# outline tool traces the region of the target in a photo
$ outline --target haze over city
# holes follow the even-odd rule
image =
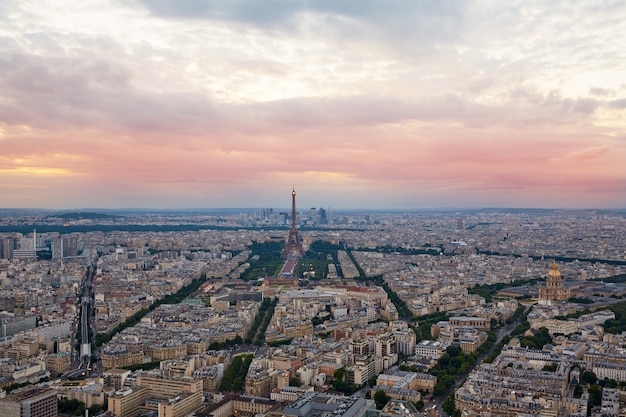
[[[277,1],[157,0],[72,2],[57,0],[4,0],[0,8],[0,207],[106,208],[288,207],[291,188],[296,187],[299,207],[330,206],[337,208],[539,207],[554,208],[626,208],[626,80],[626,3],[619,1],[587,2],[521,1]]]

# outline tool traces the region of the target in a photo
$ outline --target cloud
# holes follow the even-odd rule
[[[181,18],[226,20],[247,21],[262,24],[274,23],[290,19],[296,13],[303,10],[303,5],[301,1],[279,0],[274,0],[260,3],[252,1],[232,0],[181,0],[174,2],[163,0],[139,0],[142,4],[155,14],[167,17]]]
[[[612,90],[606,89],[598,87],[592,87],[588,90],[590,95],[599,96],[612,96],[616,93]]]
[[[519,127],[569,123],[577,123],[592,115],[598,105],[594,99],[562,97],[556,90],[544,96],[530,89],[519,89],[501,94],[497,102],[485,103],[466,95],[443,93],[439,95],[405,98],[374,94],[331,97],[301,97],[263,102],[225,103],[205,93],[188,91],[156,91],[143,89],[137,82],[138,72],[126,63],[95,57],[44,59],[38,56],[13,54],[0,59],[0,86],[12,100],[0,102],[0,110],[4,122],[13,125],[25,124],[42,129],[97,129],[113,135],[126,135],[139,138],[150,137],[150,141],[167,140],[167,136],[176,135],[185,142],[185,135],[210,134],[280,134],[286,131],[313,130],[317,131],[342,126],[369,127],[408,122],[447,122],[482,128],[501,126]],[[236,142],[228,142],[228,146],[236,146]]]
[[[599,146],[590,146],[583,149],[576,150],[569,152],[561,157],[553,159],[556,161],[580,161],[596,159],[606,155],[611,152],[611,147],[607,145],[603,145]]]
[[[136,0],[144,7],[156,16],[168,19],[206,20],[282,33],[300,33],[323,39],[331,38],[340,43],[359,44],[376,42],[381,47],[395,43],[415,52],[430,48],[429,42],[444,43],[453,43],[458,41],[457,30],[462,26],[464,2],[424,0],[346,0],[342,1],[328,0],[266,0],[261,2],[254,0],[182,0],[178,1],[158,0]]]
[[[335,15],[375,22],[390,24],[394,22],[401,24],[409,19],[414,23],[422,22],[426,19],[443,18],[456,15],[461,4],[457,2],[425,0],[347,0],[338,2],[333,0],[268,0],[260,2],[253,0],[181,0],[174,2],[163,0],[137,0],[155,14],[168,17],[241,21],[261,25],[284,23],[295,18],[298,14],[307,13],[313,13],[323,15]]]
[[[611,108],[620,109],[625,109],[626,107],[626,98],[622,99],[613,100],[608,102],[608,106]]]
[[[338,201],[328,205],[359,205],[375,194],[378,204],[416,206],[430,198],[437,201],[548,201],[557,195],[567,202],[590,201],[583,195],[602,188],[608,202],[623,201],[624,128],[618,116],[625,105],[618,95],[623,79],[621,62],[626,58],[622,23],[626,17],[626,8],[619,1],[599,7],[581,2],[563,8],[543,0],[537,2],[366,0],[223,1],[207,0],[112,2],[97,0],[77,6],[62,0],[24,0],[0,3],[0,92],[0,183],[15,183],[13,200],[18,201],[18,190],[41,190],[47,201],[78,200],[97,184],[103,201],[157,201],[159,195],[174,196],[177,204],[228,205],[254,204],[240,196],[265,196],[283,182],[289,190],[294,181]],[[65,189],[55,198],[54,185]],[[42,187],[33,179],[38,172]]]

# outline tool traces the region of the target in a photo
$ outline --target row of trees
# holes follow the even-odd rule
[[[277,299],[265,298],[261,304],[259,312],[257,315],[253,324],[249,331],[245,341],[246,344],[253,344],[260,347],[263,342],[266,329],[273,315],[275,304],[276,306]]]
[[[626,330],[626,302],[622,302],[606,307],[615,313],[615,319],[611,319],[606,321],[603,325],[605,332],[610,333],[618,334]]]
[[[588,262],[592,264],[601,263],[599,264],[618,265],[626,265],[626,261],[620,260],[612,260],[596,258],[578,258],[558,256],[551,257],[552,259],[557,262],[569,263],[574,262]],[[479,254],[484,254],[490,256],[508,256],[518,258],[527,257],[531,258],[536,261],[543,260],[544,257],[539,255],[525,255],[509,253],[501,253],[497,251],[484,250],[480,250],[476,252]]]
[[[487,341],[483,345],[478,348],[476,352],[467,354],[463,352],[459,346],[452,345],[447,348],[441,356],[437,365],[428,372],[437,377],[437,383],[434,389],[434,395],[439,396],[444,395],[449,388],[453,386],[457,379],[459,377],[467,374],[475,364],[480,356],[488,351],[493,345],[496,340],[496,336],[494,332],[489,332]]]
[[[432,325],[440,321],[447,319],[447,312],[437,312],[418,317],[418,323],[413,328],[416,334],[416,339],[418,342],[424,340],[431,340],[435,338],[431,334],[431,329]]]
[[[18,232],[26,235],[35,229],[40,233],[50,233],[57,232],[61,234],[97,232],[117,232],[121,231],[130,232],[166,232],[189,231],[212,230],[235,230],[268,230],[265,226],[252,227],[250,226],[228,226],[188,224],[154,225],[128,224],[120,224],[110,225],[106,224],[86,225],[73,225],[65,226],[58,224],[21,224],[23,225],[0,226],[0,233],[13,233]],[[275,229],[280,229],[287,230],[287,227],[280,227],[276,226]]]
[[[342,247],[329,242],[319,240],[312,243],[309,249],[305,254],[304,258],[300,260],[294,271],[295,276],[300,277],[306,272],[311,271],[315,271],[315,275],[310,277],[311,280],[317,280],[325,278],[327,273],[329,264],[333,263],[339,267],[337,253]]]
[[[488,339],[475,353],[468,355],[464,355],[469,359],[463,360],[462,352],[458,354],[459,360],[451,356],[451,359],[447,362],[452,365],[459,364],[458,373],[451,375],[444,375],[443,379],[438,378],[437,384],[435,388],[435,393],[444,393],[453,385],[456,378],[465,374],[463,371],[468,372],[471,366],[477,362],[479,357],[488,352],[490,353],[483,360],[484,363],[491,363],[499,355],[501,350],[504,345],[509,343],[511,337],[507,334],[497,345],[493,346],[497,339],[496,333],[494,331],[495,326],[492,319],[492,331],[488,333]],[[519,305],[513,315],[506,320],[506,324],[510,325],[521,319],[525,320],[516,327],[510,334],[517,335],[524,333],[530,326],[524,317],[529,313],[523,305]],[[447,398],[442,405],[443,410],[451,416],[456,417],[461,417],[461,412],[455,408],[454,390]],[[431,374],[438,375],[441,371],[436,370],[443,364],[441,362],[434,368],[436,373],[431,372]],[[453,349],[452,353],[447,350],[443,355],[457,354],[459,350]],[[543,337],[543,331],[540,336],[536,339]],[[470,363],[469,367],[466,365]],[[537,344],[537,341],[533,339]]]
[[[253,355],[249,354],[241,355],[235,357],[225,373],[220,384],[219,389],[221,391],[235,392],[239,393],[243,390],[248,369],[252,361]]]
[[[414,317],[413,313],[407,306],[405,302],[389,287],[388,283],[382,281],[382,277],[379,276],[376,283],[382,287],[387,293],[389,298],[395,306],[398,312],[400,318],[407,321],[411,321]]]
[[[520,337],[520,343],[522,347],[532,348],[537,349],[542,349],[545,344],[552,343],[552,338],[548,331],[548,328],[542,327],[537,330],[535,334],[528,336],[524,336]]]
[[[75,399],[71,400],[65,399],[58,399],[58,413],[61,415],[67,415],[80,416],[85,415],[85,409],[86,411],[85,403]],[[104,406],[96,404],[86,409],[89,411],[89,415],[96,415],[102,411],[106,411],[106,401]]]
[[[129,327],[132,327],[139,323],[144,316],[161,305],[166,304],[177,304],[181,302],[186,298],[197,291],[204,280],[199,278],[194,280],[189,284],[182,288],[176,293],[168,295],[156,301],[147,308],[145,308],[136,313],[125,321],[117,326],[109,333],[98,333],[95,338],[95,344],[99,347],[110,341],[113,336],[118,333]]]
[[[442,409],[449,415],[453,417],[460,417],[461,415],[461,411],[456,409],[454,395],[455,397],[455,392],[451,392],[453,393],[444,401],[442,405]]]
[[[348,256],[356,268],[359,273],[359,278],[357,279],[364,281],[368,281],[367,275],[366,275],[364,271],[360,265],[356,260],[352,252],[352,251],[346,249],[346,252]],[[377,278],[379,277],[375,278],[373,279],[379,279]],[[382,277],[379,278],[382,280]]]
[[[406,255],[418,255],[425,254],[435,256],[439,256],[442,251],[442,246],[433,247],[431,244],[426,243],[423,248],[412,248],[394,247],[389,245],[383,246],[378,246],[375,250],[376,252],[389,253],[400,253]]]
[[[234,347],[243,343],[243,338],[242,340],[241,336],[237,336],[233,339],[230,339],[223,342],[214,342],[209,345],[209,350],[226,350],[231,349]]]
[[[153,361],[145,363],[130,365],[122,367],[120,368],[133,371],[142,370],[150,370],[154,369],[159,368],[161,361]]]
[[[504,336],[502,340],[498,344],[491,352],[491,353],[484,358],[482,362],[489,363],[494,361],[497,356],[498,356],[504,345],[508,344],[511,338],[523,334],[531,327],[526,318],[531,309],[527,310],[523,305],[519,305],[512,317],[506,320],[506,324],[511,324],[516,322],[519,319],[524,320],[519,323],[516,326],[508,335]]]
[[[512,287],[518,287],[528,285],[535,285],[540,282],[544,282],[546,278],[534,278],[536,279],[524,280],[515,280],[508,284],[503,283],[485,284],[480,285],[478,284],[473,287],[468,289],[468,294],[476,294],[481,296],[481,297],[485,298],[486,302],[492,302],[494,297],[501,290]]]
[[[506,319],[505,323],[510,325],[514,323],[520,319],[524,313],[526,309],[526,308],[523,304],[519,304],[516,310],[512,316],[507,319]]]
[[[255,241],[248,247],[251,251],[251,256],[248,261],[250,266],[245,272],[241,274],[241,279],[246,280],[253,280],[268,276],[275,276],[279,273],[284,261],[280,255],[284,246],[284,242],[276,241],[269,241],[261,243]]]

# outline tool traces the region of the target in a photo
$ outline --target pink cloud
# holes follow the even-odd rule
[[[569,96],[558,88],[549,92],[526,80],[519,61],[485,60],[498,65],[498,71],[470,64],[469,59],[451,52],[438,63],[396,51],[380,58],[384,65],[363,77],[359,63],[367,63],[371,50],[381,54],[382,47],[364,48],[356,62],[339,60],[333,74],[294,71],[301,63],[259,58],[233,57],[213,78],[232,75],[225,70],[235,69],[234,80],[272,73],[276,78],[307,78],[323,88],[329,75],[346,78],[336,85],[338,95],[322,94],[276,100],[225,101],[201,80],[187,83],[183,64],[197,62],[187,56],[169,62],[168,58],[177,56],[174,48],[159,52],[155,46],[93,39],[94,52],[79,42],[65,50],[54,34],[45,44],[57,48],[55,54],[17,50],[0,55],[0,188],[12,205],[67,206],[149,204],[207,206],[270,205],[276,189],[290,188],[295,182],[332,206],[366,205],[416,207],[441,204],[560,205],[626,205],[626,173],[622,165],[626,158],[623,142],[606,136],[621,131],[619,126],[603,126],[596,120],[598,107],[611,112],[623,108],[622,98],[603,103],[593,97],[612,97],[613,88],[589,88],[592,97]],[[356,87],[349,78],[354,73],[368,81]],[[450,71],[457,64],[463,67],[463,74]],[[150,58],[153,54],[164,59],[155,65]],[[175,76],[160,75],[175,66]],[[404,68],[403,59],[420,65]],[[512,12],[505,19],[518,19]]]
[[[590,146],[583,149],[576,150],[569,152],[561,157],[555,158],[556,161],[578,161],[589,160],[599,158],[611,152],[611,147],[607,145],[601,145],[597,146]]]

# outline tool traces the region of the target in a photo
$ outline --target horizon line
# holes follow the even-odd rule
[[[505,206],[486,206],[464,207],[423,207],[401,208],[396,207],[378,208],[367,207],[337,208],[328,207],[334,211],[362,211],[366,210],[375,211],[445,211],[500,210],[552,210],[575,211],[593,211],[597,210],[608,211],[625,211],[626,207],[586,207],[582,208],[566,207],[527,207]],[[0,207],[0,211],[66,211],[76,212],[99,211],[194,211],[217,210],[264,210],[262,209],[291,210],[287,207],[256,206],[252,207],[167,207],[163,208],[151,207],[120,207],[116,208],[94,207],[70,208],[17,207]],[[297,210],[320,209],[326,209],[321,205],[320,207],[300,208]]]

